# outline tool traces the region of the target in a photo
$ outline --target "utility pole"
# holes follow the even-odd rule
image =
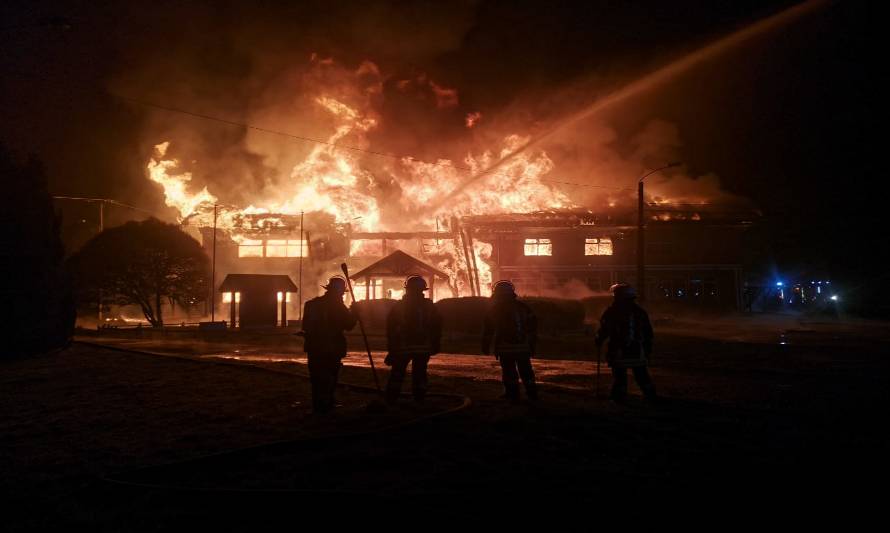
[[[645,229],[644,218],[644,185],[642,177],[638,182],[638,212],[637,245],[637,287],[638,299],[645,302],[646,296],[645,269],[644,265],[645,261],[644,255],[645,251],[645,237],[644,233]]]
[[[300,223],[299,260],[298,283],[298,296],[299,316],[299,320],[302,321],[302,314],[303,308],[302,304],[303,296],[302,275],[303,265],[303,257],[304,253],[303,248],[303,241],[304,233],[303,226],[304,212],[301,210],[300,217]]]
[[[98,202],[99,206],[99,233],[101,234],[104,230],[104,208],[105,200],[101,198]],[[98,318],[98,326],[101,326],[103,322],[102,300],[103,302],[101,286],[97,291],[98,303],[98,310],[97,314]]]
[[[216,252],[217,228],[217,221],[218,205],[214,204],[213,232],[212,251],[212,269],[210,293],[211,313],[211,322],[215,322],[215,280]]]
[[[80,197],[57,195],[53,195],[53,199],[57,200],[76,201],[80,201],[88,203],[98,203],[99,207],[99,213],[98,228],[100,234],[104,229],[104,207],[106,203],[111,205],[145,213],[153,216],[156,214],[151,211],[123,203],[113,199],[106,198],[84,197]],[[101,326],[103,320],[102,303],[102,292],[100,287],[97,294],[98,304],[97,318],[99,323],[98,326]]]
[[[644,179],[653,174],[663,170],[681,165],[681,162],[674,162],[650,171],[639,178],[638,183],[638,217],[637,240],[637,291],[639,301],[645,301],[647,295],[645,275],[645,220],[644,209],[645,205],[644,194]]]

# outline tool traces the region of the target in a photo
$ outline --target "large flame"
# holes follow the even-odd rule
[[[348,224],[355,230],[370,232],[391,229],[410,231],[437,227],[437,221],[455,216],[478,214],[521,213],[572,207],[573,203],[566,195],[543,182],[542,178],[553,170],[554,164],[544,151],[521,153],[487,177],[487,185],[458,196],[446,207],[432,213],[428,206],[457,188],[467,175],[482,172],[500,158],[528,142],[528,137],[508,135],[497,150],[487,150],[478,155],[468,154],[460,166],[446,159],[428,163],[407,157],[395,160],[387,178],[400,189],[396,220],[382,220],[380,188],[373,174],[361,166],[362,150],[345,149],[336,145],[341,142],[353,148],[369,146],[366,136],[380,124],[373,110],[361,108],[326,94],[314,98],[314,103],[334,120],[333,132],[322,142],[315,144],[308,155],[291,170],[288,180],[276,188],[274,196],[246,207],[218,206],[218,226],[236,231],[246,215],[271,215],[263,222],[276,225],[275,215],[294,215],[302,213],[324,212],[332,215],[337,223]],[[217,198],[206,187],[194,193],[187,190],[192,174],[181,170],[179,162],[166,156],[170,141],[158,144],[148,166],[149,177],[163,187],[167,205],[176,209],[181,220],[189,218],[207,226]],[[469,266],[477,268],[483,295],[490,291],[491,272],[486,260],[490,257],[492,246],[475,240],[472,251],[476,260],[470,264],[459,246],[449,239],[442,239],[428,255],[441,258],[436,265],[451,276],[452,289],[460,294],[471,294]]]
[[[182,219],[198,211],[200,207],[213,204],[217,201],[216,197],[209,193],[206,187],[197,193],[189,193],[187,189],[188,182],[193,178],[190,172],[175,173],[179,163],[175,160],[163,159],[169,146],[170,142],[164,142],[155,146],[157,160],[152,158],[147,166],[150,179],[162,185],[164,189],[166,204],[178,210]]]
[[[434,213],[426,211],[429,202],[452,191],[468,173],[481,173],[496,160],[528,141],[526,137],[512,135],[507,137],[497,155],[489,150],[477,156],[468,154],[461,167],[444,158],[434,162],[424,162],[408,157],[399,160],[394,177],[401,189],[401,205],[407,213],[422,213],[420,225],[426,228],[434,226],[436,215],[519,213],[571,207],[572,203],[566,195],[541,181],[555,166],[544,151],[533,154],[523,154],[512,159],[489,176],[487,186],[461,196],[444,210]],[[220,227],[234,226],[233,214],[293,214],[317,212],[328,212],[340,223],[346,223],[365,231],[381,230],[381,214],[375,194],[375,179],[371,173],[361,168],[358,155],[335,145],[347,136],[353,135],[363,140],[365,134],[376,127],[377,120],[331,97],[322,96],[315,101],[337,120],[337,127],[324,144],[316,144],[307,157],[292,169],[289,182],[277,193],[278,198],[270,198],[261,205],[251,205],[242,209],[221,208]],[[163,186],[167,205],[177,209],[181,218],[206,215],[218,199],[205,188],[193,194],[186,190],[192,173],[179,171],[179,161],[165,158],[170,142],[163,142],[156,146],[155,155],[148,164],[149,178]]]

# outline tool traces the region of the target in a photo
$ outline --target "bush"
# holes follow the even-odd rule
[[[587,323],[598,324],[601,317],[604,312],[611,304],[613,300],[612,295],[602,295],[600,296],[596,296],[584,298],[580,301],[584,308]]]
[[[561,331],[579,330],[583,328],[585,316],[585,309],[581,302],[576,300],[536,297],[531,297],[522,299],[533,311],[538,319],[538,329],[540,333],[555,333]]]
[[[481,334],[485,313],[490,303],[490,299],[483,297],[463,297],[461,298],[448,298],[437,301],[436,306],[443,318],[443,331],[454,333]]]
[[[354,305],[356,310],[364,325],[367,330],[385,331],[386,327],[386,321],[388,314],[398,301],[391,299],[377,299],[371,300],[358,301]]]
[[[520,299],[531,307],[538,319],[539,331],[543,333],[553,333],[561,331],[578,330],[583,328],[585,313],[585,309],[580,301],[549,298],[530,298]],[[448,332],[474,334],[478,334],[482,331],[484,316],[491,302],[490,298],[476,297],[465,297],[461,298],[451,298],[440,300],[436,305],[443,317],[443,329]]]

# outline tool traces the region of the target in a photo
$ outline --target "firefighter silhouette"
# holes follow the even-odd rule
[[[423,403],[428,386],[427,369],[429,358],[440,351],[442,324],[441,316],[432,301],[424,296],[423,292],[427,290],[426,280],[419,276],[410,276],[405,283],[405,293],[402,299],[392,308],[387,317],[387,334],[388,354],[384,363],[392,367],[385,395],[387,403],[395,403],[399,397],[409,361],[411,363],[412,391],[415,401]]]
[[[626,400],[628,386],[627,369],[631,369],[637,383],[647,400],[657,401],[655,388],[647,368],[652,351],[653,339],[653,330],[647,312],[634,302],[636,293],[632,286],[625,283],[617,283],[610,288],[614,298],[612,303],[602,315],[600,328],[595,341],[598,348],[608,339],[608,346],[606,358],[613,375],[613,385],[609,399],[620,404]]]
[[[327,285],[323,286],[326,290],[325,294],[307,301],[304,306],[302,335],[305,337],[304,350],[308,355],[308,365],[312,390],[313,411],[317,413],[328,413],[335,406],[335,391],[343,357],[346,356],[347,346],[344,332],[352,329],[356,323],[356,317],[352,310],[344,305],[343,298],[346,288],[346,281],[340,277],[331,277]]]
[[[533,400],[539,398],[531,359],[535,351],[537,336],[537,320],[531,309],[517,298],[513,284],[508,281],[500,281],[495,284],[492,296],[492,303],[485,317],[482,342],[482,352],[488,356],[493,339],[495,356],[499,361],[501,366],[505,397],[512,402],[518,401],[520,396],[519,382],[520,378],[525,386],[527,397]]]

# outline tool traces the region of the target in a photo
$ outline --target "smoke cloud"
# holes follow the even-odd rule
[[[385,208],[384,216],[394,221],[405,212],[395,208],[401,185],[413,178],[398,162],[403,155],[430,163],[447,159],[462,167],[468,155],[501,154],[510,136],[533,136],[584,104],[601,88],[588,80],[503,94],[501,103],[491,108],[475,108],[472,87],[461,87],[437,59],[459,48],[474,24],[475,6],[471,2],[446,10],[434,4],[414,4],[407,11],[394,3],[376,3],[372,6],[327,9],[320,4],[292,12],[293,18],[237,21],[237,13],[228,13],[220,28],[215,20],[197,20],[196,35],[206,28],[212,37],[175,39],[164,46],[146,47],[111,83],[112,91],[148,103],[157,103],[192,113],[320,140],[330,139],[338,124],[317,100],[324,95],[354,108],[376,125],[361,135],[349,134],[337,143],[394,157],[355,152],[369,177],[366,186]],[[192,173],[191,189],[206,187],[224,203],[237,206],[262,205],[292,187],[292,170],[312,152],[315,143],[151,108],[140,128],[141,153],[132,155],[147,161],[155,144],[171,141],[168,155],[180,161],[180,170]],[[543,177],[544,183],[582,207],[629,206],[637,176],[649,168],[683,158],[682,132],[668,121],[653,117],[634,131],[621,131],[606,119],[590,120],[560,133],[535,149],[534,157],[546,154],[553,168]],[[719,179],[714,174],[692,175],[675,168],[646,180],[650,200],[689,203],[738,201],[721,191]]]

